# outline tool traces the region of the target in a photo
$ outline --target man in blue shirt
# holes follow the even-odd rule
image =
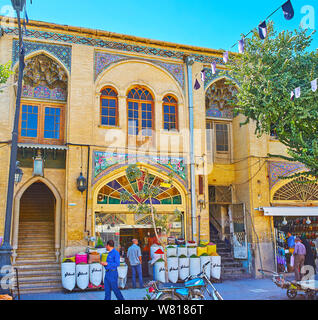
[[[138,273],[139,283],[140,288],[143,288],[142,266],[142,256],[140,247],[138,245],[138,240],[136,239],[132,239],[133,245],[129,247],[127,254],[128,259],[130,264],[132,268],[132,283],[134,290],[136,287],[136,272]]]
[[[105,268],[106,273],[105,274],[104,284],[105,294],[105,300],[111,300],[111,291],[113,291],[118,301],[119,300],[125,300],[118,287],[118,273],[117,269],[120,265],[120,256],[119,252],[114,249],[114,241],[110,239],[107,243],[106,248],[109,253],[107,258],[107,262],[102,263],[102,264]]]

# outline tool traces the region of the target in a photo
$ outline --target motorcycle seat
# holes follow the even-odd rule
[[[178,289],[185,288],[185,287],[184,283],[161,283],[158,285],[158,289],[160,290],[165,289]]]

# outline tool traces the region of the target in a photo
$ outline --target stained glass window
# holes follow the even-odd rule
[[[178,103],[176,99],[174,97],[170,96],[166,96],[163,100],[163,105],[164,129],[167,130],[178,130]]]
[[[101,125],[108,126],[118,126],[118,104],[117,93],[114,89],[110,88],[104,88],[101,92]]]
[[[147,183],[149,187],[155,186],[160,188],[160,191],[157,197],[151,199],[152,203],[155,205],[182,205],[182,200],[181,195],[177,188],[172,185],[167,185],[164,180],[154,175],[150,174],[148,176],[148,184],[145,180],[145,172],[142,177],[138,180],[130,181],[126,175],[124,175],[115,180],[112,181],[103,187],[100,191],[98,195],[98,204],[128,204],[128,202],[126,203],[121,202],[121,192],[128,192],[131,196],[132,201],[129,202],[134,204],[145,203],[150,204],[150,199],[145,201],[139,198],[136,193],[137,193],[143,189],[145,183]]]

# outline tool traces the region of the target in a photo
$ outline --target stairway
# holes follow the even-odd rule
[[[242,261],[234,259],[229,243],[228,245],[225,241],[220,240],[214,228],[211,228],[211,235],[210,240],[217,245],[217,252],[221,257],[221,266],[222,264],[221,279],[224,280],[235,280],[251,278],[251,276],[242,265]]]
[[[60,264],[56,262],[55,248],[54,211],[54,200],[45,188],[47,187],[42,184],[33,184],[26,192],[21,201],[21,205],[19,229],[19,243],[17,253],[17,257],[14,266],[18,271],[20,294],[32,293],[53,292],[62,291]]]

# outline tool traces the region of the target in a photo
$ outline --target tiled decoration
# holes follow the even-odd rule
[[[121,61],[132,59],[137,59],[134,57],[127,56],[121,55],[113,55],[108,53],[100,52],[95,52],[95,81],[99,75],[114,63]],[[183,64],[178,64],[166,63],[159,61],[146,59],[148,60],[145,60],[154,63],[160,66],[171,74],[174,78],[180,85],[184,91],[185,85],[185,75],[184,68]]]
[[[39,39],[51,40],[56,42],[60,42],[74,44],[79,44],[91,46],[99,48],[103,48],[116,50],[120,51],[159,57],[176,59],[183,61],[184,56],[187,55],[185,52],[179,51],[162,49],[146,46],[134,45],[125,43],[85,37],[68,34],[63,34],[54,32],[50,32],[37,30],[27,29],[26,37],[30,38]],[[213,61],[217,61],[218,64],[224,64],[223,59],[215,56],[210,56],[198,54],[194,55],[196,61],[198,62],[211,64]],[[18,36],[18,28],[5,27],[3,29],[4,33]]]
[[[299,172],[303,172],[308,171],[304,164],[298,163],[283,162],[275,161],[270,161],[269,164],[269,171],[270,189],[271,189],[282,179],[279,177],[287,177]]]
[[[111,172],[117,169],[131,164],[140,163],[144,163],[149,164],[161,171],[165,172],[167,174],[174,173],[174,178],[178,180],[182,185],[187,186],[187,169],[185,163],[185,159],[176,157],[153,156],[149,155],[123,154],[116,154],[107,152],[103,152],[95,151],[93,157],[93,170],[94,174],[93,179],[93,184],[94,184],[103,177],[107,175]]]
[[[42,99],[63,102],[67,102],[67,97],[68,77],[64,68],[54,60],[45,54],[41,53],[30,58],[25,61],[25,65],[23,81],[22,97],[34,99]],[[15,81],[17,81],[19,71],[17,68],[15,76]]]
[[[211,84],[211,83],[217,79],[221,78],[224,76],[220,73],[224,71],[219,69],[218,69],[215,74],[213,74],[211,68],[205,68],[205,80],[204,85],[205,91]],[[239,84],[237,80],[229,76],[227,72],[226,74],[226,77],[231,80],[239,86]],[[220,62],[219,64],[221,64]]]
[[[42,43],[30,41],[24,41],[25,51],[25,56],[26,56],[34,52],[42,50],[47,52],[51,54],[58,60],[63,63],[67,70],[71,73],[72,50],[73,49],[69,46],[59,45],[54,44]],[[17,40],[13,40],[13,66],[19,59],[19,43]]]
[[[227,119],[232,120],[234,116],[233,110],[235,105],[236,105],[235,101],[235,96],[237,92],[237,88],[235,86],[227,84],[225,79],[220,79],[212,84],[206,92],[206,116],[209,117]]]

